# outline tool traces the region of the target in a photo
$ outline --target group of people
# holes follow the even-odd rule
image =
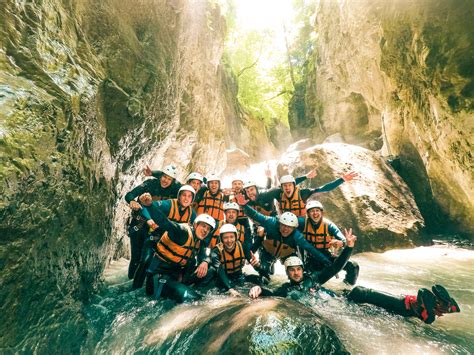
[[[315,194],[328,192],[358,177],[355,172],[350,172],[337,179],[317,188],[299,188],[301,183],[316,176],[316,170],[296,178],[291,175],[280,176],[278,186],[272,187],[271,171],[266,171],[268,185],[264,188],[258,187],[255,181],[235,177],[228,189],[222,186],[219,176],[212,174],[205,176],[198,172],[189,173],[185,184],[179,183],[177,169],[170,164],[162,170],[153,171],[147,166],[144,172],[149,178],[126,194],[125,199],[132,211],[128,229],[130,238],[131,254],[128,276],[133,280],[133,289],[144,288],[149,296],[171,298],[178,302],[193,301],[202,298],[200,290],[215,288],[220,292],[227,292],[233,296],[239,296],[243,285],[249,285],[248,297],[255,298],[271,295],[281,296],[325,292],[320,286],[343,270],[347,271],[343,282],[351,286],[355,286],[359,272],[359,266],[349,259],[357,238],[350,229],[342,233],[338,227],[324,216],[324,206],[314,198]],[[458,305],[442,285],[434,285],[432,290],[420,289],[416,296],[396,296],[357,286],[344,295],[350,300],[357,303],[371,303],[401,315],[418,317],[427,323],[432,323],[437,315],[461,311]],[[278,259],[284,265],[289,282],[274,290],[267,289]],[[243,272],[246,264],[250,265],[256,272],[249,273]]]

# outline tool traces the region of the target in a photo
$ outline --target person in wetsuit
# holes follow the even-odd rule
[[[446,313],[460,312],[460,308],[456,301],[451,297],[446,289],[440,285],[434,285],[431,291],[425,288],[419,289],[417,296],[411,295],[406,296],[402,295],[398,296],[359,286],[357,286],[349,292],[345,294],[348,300],[357,303],[369,303],[380,307],[390,312],[407,317],[413,316],[422,319],[425,323],[429,324],[434,321],[436,316],[441,316]],[[327,267],[320,271],[309,273],[304,272],[302,260],[297,257],[290,257],[285,262],[286,271],[289,281],[273,291],[259,286],[255,286],[249,290],[249,297],[256,299],[260,296],[273,296],[290,297],[294,299],[298,299],[305,294],[311,294],[317,296],[322,284],[323,284],[338,272],[349,258],[356,240],[350,231],[346,234],[347,244],[340,256],[336,259],[332,265]]]
[[[156,178],[147,179],[141,184],[135,187],[124,196],[125,200],[129,205],[132,211],[128,227],[128,234],[130,238],[131,256],[128,272],[128,277],[132,279],[139,264],[141,259],[143,246],[148,234],[148,227],[145,218],[141,215],[140,211],[142,207],[137,198],[145,193],[149,193],[153,201],[165,200],[175,197],[181,185],[177,180],[177,171],[174,166],[168,165],[161,171],[156,172]]]
[[[306,217],[298,217],[299,224],[298,229],[302,232],[305,239],[326,256],[330,260],[334,262],[335,258],[330,251],[330,247],[342,248],[346,241],[345,237],[335,224],[323,216],[324,206],[318,201],[312,200],[307,202],[306,207]],[[355,285],[359,272],[359,266],[355,261],[348,260],[342,269],[347,272],[344,281],[350,285]],[[309,255],[305,255],[304,261],[306,270],[311,271],[315,271],[323,269],[323,265]]]

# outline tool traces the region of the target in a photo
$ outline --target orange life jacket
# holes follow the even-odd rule
[[[169,211],[168,218],[170,220],[179,223],[190,223],[191,218],[192,214],[192,210],[191,206],[186,207],[183,211],[179,208],[179,204],[177,199],[173,199],[169,201],[171,202],[171,204],[170,213]]]
[[[224,219],[224,212],[223,208],[224,200],[224,195],[222,192],[218,192],[214,197],[210,192],[211,191],[206,191],[203,195],[202,200],[198,204],[197,211],[197,215],[201,214],[206,213],[213,217],[215,219],[220,221]]]
[[[220,229],[225,223],[225,221],[220,221],[216,230],[212,237],[208,247],[212,249],[219,243],[221,242],[220,237]],[[237,230],[238,234],[237,235],[237,240],[241,242],[242,243],[244,243],[245,239],[245,227],[238,223],[235,226]]]
[[[296,250],[284,243],[276,240],[265,239],[263,242],[263,246],[266,251],[277,258],[284,258],[296,252]]]
[[[179,245],[176,243],[169,237],[168,232],[165,232],[157,244],[157,250],[156,255],[162,260],[170,264],[182,267],[183,268],[185,267],[188,261],[200,247],[200,240],[195,240],[191,227],[187,224],[181,224],[187,227],[188,233],[188,238],[184,245]]]
[[[303,234],[306,240],[312,244],[315,248],[320,249],[329,249],[329,244],[333,237],[329,235],[328,228],[328,221],[324,217],[316,231],[312,224],[309,218],[306,218]]]
[[[281,212],[290,212],[294,213],[298,217],[305,217],[306,215],[305,203],[304,202],[300,195],[300,190],[296,186],[292,196],[290,199],[285,195],[283,191],[281,192],[279,201]]]
[[[241,272],[245,264],[245,257],[242,245],[238,240],[234,249],[232,252],[226,251],[224,246],[219,242],[218,247],[221,265],[223,265],[227,274],[232,274],[237,272]]]

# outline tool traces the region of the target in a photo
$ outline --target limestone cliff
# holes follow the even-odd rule
[[[231,120],[236,130],[245,130],[238,112],[227,118],[234,107],[227,94],[229,77],[221,61],[225,24],[217,7],[205,1],[138,1],[40,0],[32,2],[3,1],[0,16],[0,103],[2,158],[1,244],[2,273],[1,278],[2,348],[16,347],[21,350],[78,352],[77,346],[86,335],[80,301],[85,301],[97,285],[106,262],[121,243],[125,212],[122,204],[115,205],[136,181],[137,174],[146,161],[156,165],[177,161],[182,175],[197,165],[206,170],[221,170],[225,161],[225,149],[233,144],[232,135],[226,132],[227,120]],[[246,150],[253,139],[235,141],[236,145]],[[67,349],[60,340],[64,336],[77,338],[77,342],[67,342]],[[33,336],[24,336],[33,328],[40,330]],[[264,135],[260,135],[261,145],[267,144]]]
[[[337,134],[337,140],[360,145],[376,150],[381,149],[385,155],[399,156],[397,169],[413,191],[427,223],[438,230],[436,221],[443,232],[451,229],[445,225],[448,219],[453,221],[454,230],[474,234],[474,174],[472,150],[474,121],[474,43],[474,28],[472,24],[474,5],[472,1],[437,0],[411,1],[402,0],[386,1],[348,1],[323,0],[318,3],[316,23],[317,38],[314,52],[307,64],[307,75],[298,96],[294,98],[290,122],[293,131],[297,136],[305,127],[312,126],[312,137],[317,142],[323,142],[327,137]]]

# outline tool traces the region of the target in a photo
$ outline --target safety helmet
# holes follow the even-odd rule
[[[279,221],[280,223],[294,228],[298,227],[298,219],[296,215],[290,212],[285,212],[279,217]]]
[[[234,177],[231,182],[237,181],[241,181],[243,183],[244,181],[242,177],[238,175]]]
[[[295,178],[291,175],[285,175],[280,178],[280,185],[281,185],[285,183],[292,183],[296,184],[296,182]]]
[[[191,172],[187,178],[187,181],[193,180],[197,180],[201,181],[201,184],[204,180],[203,177],[200,173],[194,172],[192,172],[192,174]]]
[[[239,205],[235,202],[225,202],[223,206],[224,211],[229,210],[235,210],[240,211],[240,209]]]
[[[196,224],[200,223],[198,222],[203,222],[209,225],[213,229],[215,229],[216,223],[214,219],[210,215],[206,214],[199,214],[201,215],[197,216],[194,222]]]
[[[168,165],[163,169],[163,173],[173,178],[173,179],[177,179],[178,174],[177,171],[176,167],[172,165]]]
[[[182,191],[188,191],[192,193],[193,195],[193,201],[195,196],[195,192],[194,188],[189,185],[183,185],[178,191],[177,197],[178,199]]]
[[[235,234],[236,236],[238,232],[236,228],[233,224],[225,224],[220,227],[219,234],[221,235],[225,233],[229,233],[230,232]]]
[[[254,186],[257,187],[257,185],[255,181],[251,180],[250,180],[246,182],[245,182],[243,186],[244,189]]]
[[[287,258],[284,263],[285,269],[288,269],[288,267],[295,266],[303,266],[303,262],[302,261],[299,257],[295,256],[291,256]]]
[[[216,174],[212,173],[207,176],[207,182],[213,181],[217,181],[220,182],[220,177]]]
[[[309,210],[314,208],[318,208],[322,211],[324,210],[323,206],[321,202],[314,200],[310,200],[312,201],[308,201],[305,207],[306,207],[306,211],[310,211]]]

